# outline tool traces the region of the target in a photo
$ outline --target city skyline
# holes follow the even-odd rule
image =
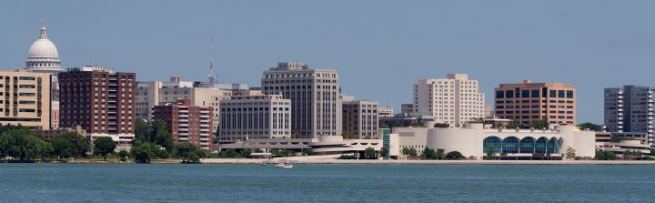
[[[578,91],[579,108],[577,121],[603,123],[603,88],[632,84],[648,86],[655,86],[648,76],[652,61],[655,28],[646,21],[651,15],[646,6],[623,3],[585,1],[560,3],[554,2],[502,2],[491,4],[456,2],[417,2],[410,4],[371,1],[353,2],[311,3],[287,1],[258,4],[250,2],[204,2],[191,4],[132,2],[119,5],[110,3],[86,2],[43,2],[37,4],[20,2],[2,3],[0,23],[12,29],[0,34],[2,40],[0,69],[22,68],[29,44],[37,37],[40,20],[48,22],[49,37],[58,45],[63,68],[95,64],[111,66],[120,71],[135,71],[139,81],[163,80],[176,73],[189,80],[206,80],[209,70],[210,36],[214,36],[216,74],[220,83],[243,82],[257,87],[262,72],[275,63],[285,61],[300,61],[316,67],[336,68],[341,76],[343,93],[361,98],[380,101],[380,105],[392,105],[399,112],[401,103],[412,103],[412,85],[416,80],[438,77],[450,73],[466,73],[480,82],[480,87],[486,95],[493,95],[493,88],[501,82],[519,82],[525,79],[537,82],[559,82],[572,83]],[[174,11],[195,15],[167,17],[167,13]],[[40,15],[27,15],[22,11],[28,8]],[[488,96],[485,104],[493,104]],[[308,16],[302,20],[296,16]],[[151,7],[151,12],[142,12]],[[584,7],[586,12],[577,12]]]

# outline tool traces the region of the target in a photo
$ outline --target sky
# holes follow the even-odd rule
[[[630,84],[655,86],[655,11],[655,1],[599,1],[581,0],[531,1],[527,0],[505,1],[434,1],[335,0],[331,1],[298,0],[294,1],[145,1],[9,1],[0,1],[0,69],[23,68],[27,50],[38,34],[41,20],[46,20],[50,39],[57,45],[64,68],[95,64],[109,66],[119,71],[135,71],[139,81],[166,80],[172,75],[179,75],[188,80],[206,80],[210,58],[210,36],[214,37],[214,62],[218,79],[222,83],[245,83],[257,87],[263,71],[283,61],[302,62],[316,68],[334,68],[340,72],[343,93],[362,99],[379,101],[383,105],[392,105],[398,112],[401,103],[412,103],[412,85],[419,79],[444,77],[449,73],[467,73],[473,79],[478,80],[489,104],[493,103],[493,90],[499,83],[529,80],[536,82],[570,82],[577,88],[578,122],[603,122],[603,88]]]

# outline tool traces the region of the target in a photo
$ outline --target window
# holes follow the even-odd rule
[[[533,90],[531,90],[531,97],[536,98],[540,97],[539,96],[539,90],[537,89]]]
[[[550,90],[549,93],[549,97],[556,97],[557,95],[557,91],[555,90]]]
[[[504,98],[504,96],[505,96],[503,91],[502,90],[498,90],[497,92],[496,90],[496,98]]]
[[[564,98],[565,96],[565,91],[563,90],[558,90],[558,97],[560,98]]]
[[[507,99],[508,98],[514,98],[514,91],[512,90],[507,90],[505,95]]]
[[[530,90],[521,90],[521,96],[522,98],[526,98],[530,97]]]
[[[566,93],[566,98],[573,98],[573,94],[574,95],[572,90],[567,90]]]

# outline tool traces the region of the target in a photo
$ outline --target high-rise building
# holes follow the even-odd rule
[[[157,81],[137,82],[136,99],[137,118],[149,120],[153,118],[153,108],[157,105],[169,103],[174,103],[179,100],[190,100],[193,105],[200,106],[207,106],[215,109],[213,117],[213,129],[214,133],[220,122],[220,117],[218,109],[220,109],[220,101],[224,99],[228,99],[232,92],[237,90],[248,89],[248,86],[243,84],[219,84],[209,85],[193,81],[184,81],[178,76],[172,76],[168,82]]]
[[[70,128],[80,125],[92,138],[103,136],[107,136],[120,143],[130,143],[134,137],[134,124],[136,116],[135,101],[136,84],[135,77],[135,73],[115,72],[110,68],[98,66],[84,66],[86,67],[73,68],[68,71],[59,74],[60,90],[60,126]]]
[[[221,126],[219,129],[219,138],[221,142],[252,139],[259,138],[263,139],[276,138],[291,138],[292,117],[291,100],[282,98],[282,95],[271,95],[263,94],[259,91],[242,90],[233,94],[230,99],[221,101]]]
[[[622,132],[645,133],[649,135],[651,144],[653,142],[653,136],[655,128],[653,126],[653,119],[655,112],[653,98],[655,95],[655,88],[640,86],[629,85],[619,88],[606,88],[604,91],[604,122],[607,132]]]
[[[423,115],[432,116],[437,123],[446,123],[452,126],[461,126],[467,122],[484,117],[484,94],[480,92],[479,85],[477,80],[470,80],[466,74],[448,74],[446,78],[420,80],[414,86],[414,112]]]
[[[571,84],[565,83],[533,83],[525,79],[522,83],[514,83],[500,84],[495,90],[495,113],[498,118],[516,120],[528,126],[531,122],[547,119],[550,124],[561,124],[574,125],[576,122],[576,94],[575,89]]]
[[[300,63],[279,63],[277,67],[273,67],[263,73],[261,83],[262,89],[265,94],[281,94],[285,98],[291,100],[292,124],[292,133],[304,138],[316,138],[320,136],[341,136],[342,130],[342,113],[341,90],[339,76],[336,70],[328,69],[312,69],[307,65]]]
[[[40,73],[21,71],[0,71],[0,89],[4,92],[0,94],[0,124],[5,125],[21,125],[27,127],[44,130],[51,129],[50,106],[51,108],[50,97],[51,74],[45,73]]]
[[[350,101],[343,101],[343,105],[342,109],[343,113],[343,135],[349,134],[354,136],[354,138],[361,139],[366,139],[379,138],[379,132],[378,128],[379,122],[379,103],[373,101],[355,100]]]
[[[414,113],[414,104],[401,104],[401,113],[407,115]]]
[[[57,74],[63,71],[60,60],[58,50],[54,43],[50,40],[48,36],[46,24],[42,22],[41,26],[39,36],[32,44],[29,49],[25,64],[24,70],[31,72],[48,73],[52,75],[50,85],[50,93],[49,93],[51,102],[49,102],[51,107],[49,109],[51,117],[51,128],[57,129],[59,125],[59,88]]]
[[[213,123],[213,108],[208,106],[197,106],[192,104],[190,100],[179,100],[179,102],[160,105],[153,108],[153,118],[155,119],[164,121],[167,125],[169,132],[171,132],[175,142],[180,142],[187,141],[197,145],[206,150],[212,151],[213,149],[214,128],[212,127]]]

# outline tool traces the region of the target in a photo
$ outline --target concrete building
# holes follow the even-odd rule
[[[514,83],[500,84],[495,90],[495,113],[498,118],[517,120],[527,126],[532,122],[547,119],[550,124],[558,124],[575,125],[576,121],[576,94],[575,89],[571,84],[563,83],[533,83],[525,79],[522,83]]]
[[[58,50],[55,44],[50,40],[48,36],[46,24],[42,22],[41,26],[39,36],[32,44],[29,49],[25,64],[24,70],[31,72],[43,73],[47,73],[51,74],[49,94],[51,102],[48,102],[51,108],[49,109],[51,117],[50,120],[51,124],[50,128],[55,129],[59,127],[59,88],[57,74],[64,71],[61,67],[61,63]]]
[[[36,129],[45,130],[51,129],[51,118],[50,114],[51,104],[50,95],[51,75],[48,73],[41,73],[21,71],[0,71],[0,89],[2,89],[2,93],[0,93],[0,124],[5,125],[20,125]]]
[[[409,115],[413,113],[414,111],[414,104],[401,104],[401,113],[405,115]]]
[[[356,100],[352,101],[343,101],[342,113],[343,117],[342,119],[343,123],[343,135],[351,135],[357,139],[376,139],[380,137],[378,128],[379,124],[379,114],[378,116],[379,102],[360,100]]]
[[[388,118],[395,116],[395,112],[393,106],[379,106],[378,111],[378,117],[383,118],[381,117]]]
[[[279,63],[277,67],[273,67],[263,73],[261,84],[262,89],[265,94],[281,94],[285,98],[291,100],[292,122],[292,133],[298,135],[303,138],[316,138],[320,136],[341,136],[342,132],[342,108],[340,80],[336,70],[328,69],[312,69],[307,65],[300,63]]]
[[[223,84],[208,85],[205,83],[193,81],[184,81],[178,76],[172,76],[168,82],[156,81],[138,82],[136,95],[137,99],[137,117],[143,119],[149,120],[153,118],[152,112],[152,108],[157,105],[169,103],[174,103],[180,100],[190,100],[193,105],[200,106],[207,106],[215,109],[213,117],[213,133],[220,124],[220,117],[218,109],[220,109],[220,101],[224,99],[228,99],[232,92],[249,88],[245,85],[241,84],[233,84],[229,85]]]
[[[395,149],[401,149],[405,147],[417,149],[420,153],[425,147],[433,149],[442,149],[446,152],[457,151],[466,157],[477,159],[488,159],[487,154],[493,154],[496,159],[517,160],[555,160],[566,159],[566,153],[569,148],[573,149],[577,158],[592,159],[595,155],[595,133],[590,131],[581,131],[572,126],[560,126],[556,129],[550,130],[525,130],[485,128],[482,123],[471,123],[459,128],[394,128],[392,136],[398,136]],[[389,152],[393,155],[400,152]]]
[[[274,138],[279,139],[283,138],[288,139],[292,137],[292,115],[291,100],[283,98],[282,95],[272,94],[274,95],[263,94],[259,91],[255,91],[243,90],[244,91],[234,93],[229,100],[222,100],[220,109],[221,123],[219,134],[219,142],[230,143],[238,140],[257,139],[269,139]]]
[[[204,149],[209,151],[213,150],[214,131],[213,130],[213,108],[206,106],[197,106],[192,104],[190,100],[179,100],[178,102],[155,106],[153,109],[153,118],[159,120],[166,122],[169,131],[173,136],[175,142],[180,142],[187,141],[199,146]]]
[[[596,151],[607,151],[615,153],[617,157],[622,158],[625,152],[637,152],[642,155],[646,156],[650,155],[651,150],[651,146],[649,143],[649,137],[647,133],[635,133],[613,132],[596,132]]]
[[[414,105],[413,110],[420,115],[427,115],[432,116],[437,123],[446,123],[452,126],[461,126],[467,122],[482,118],[484,117],[484,94],[480,92],[479,85],[477,80],[470,80],[466,74],[448,74],[447,78],[435,79],[429,79],[419,80],[414,86]]]
[[[108,136],[120,144],[127,144],[131,143],[134,137],[134,123],[136,118],[135,99],[136,86],[135,73],[115,72],[110,68],[98,66],[84,66],[86,67],[73,68],[67,71],[59,74],[60,96],[60,126],[67,128],[74,128],[79,125],[89,134],[93,140],[95,137]]]
[[[629,85],[619,88],[606,88],[604,91],[604,123],[607,131],[614,132],[648,133],[650,139],[650,143],[653,143],[654,139],[653,137],[655,129],[653,125],[653,120],[655,112],[653,97],[655,94],[655,88]]]

